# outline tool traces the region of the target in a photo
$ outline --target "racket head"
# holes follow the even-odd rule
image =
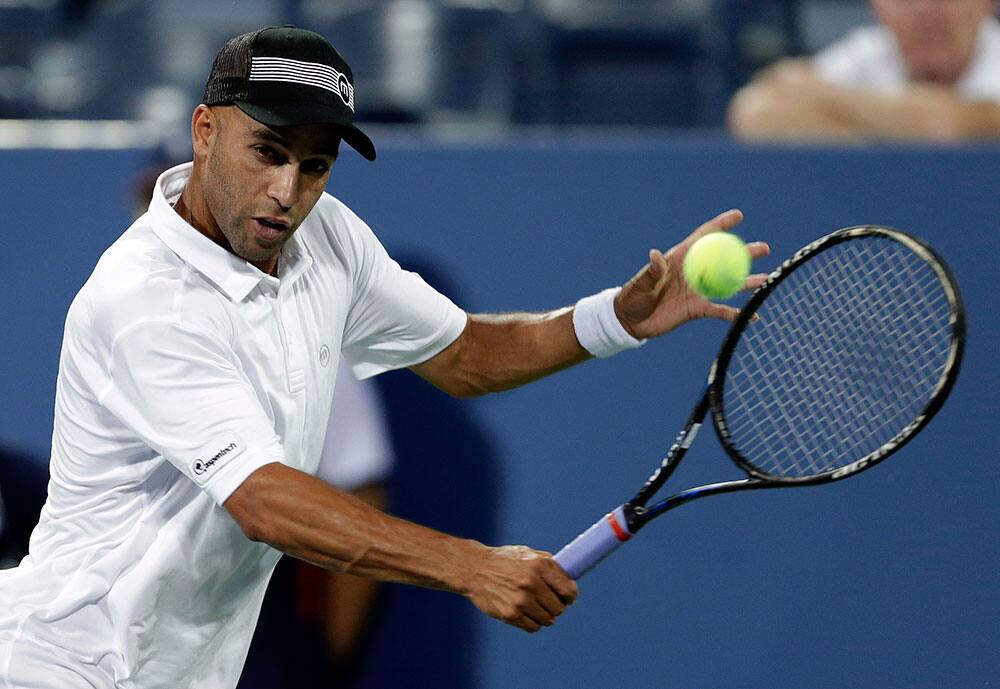
[[[871,225],[844,228],[810,243],[775,270],[750,298],[731,327],[709,374],[709,398],[714,427],[726,452],[750,477],[772,484],[806,485],[847,478],[885,459],[911,440],[942,407],[954,384],[961,364],[965,335],[964,309],[956,281],[940,256],[922,240],[895,228]]]

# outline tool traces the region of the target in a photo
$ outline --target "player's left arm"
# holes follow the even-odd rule
[[[444,391],[457,396],[473,396],[517,387],[591,358],[591,354],[579,343],[573,321],[573,306],[539,314],[472,314],[464,331],[454,342],[430,360],[412,367],[414,371]],[[710,317],[733,320],[738,312],[736,308],[711,302],[688,289],[682,274],[683,256],[689,246],[706,233],[734,228],[743,218],[741,211],[731,210],[719,215],[700,226],[682,242],[665,253],[655,249],[649,251],[649,261],[621,289],[614,301],[615,316],[633,338],[644,339],[659,336],[692,319]],[[766,256],[769,250],[762,241],[748,244],[752,257]],[[745,285],[751,289],[764,281],[764,275],[751,275]]]

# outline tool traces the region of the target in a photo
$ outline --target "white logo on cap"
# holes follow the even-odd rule
[[[346,75],[325,64],[301,61],[288,58],[253,56],[251,60],[251,67],[249,81],[277,81],[295,83],[317,87],[338,94],[345,104],[354,113],[354,89]]]
[[[342,100],[353,112],[353,88],[345,75],[341,74],[338,80],[338,90]]]

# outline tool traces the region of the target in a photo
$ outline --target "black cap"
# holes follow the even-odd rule
[[[255,120],[270,126],[329,124],[337,127],[342,139],[369,160],[375,160],[376,152],[371,139],[353,124],[355,107],[353,74],[349,65],[325,38],[311,31],[288,26],[264,28],[230,39],[217,55],[205,87],[203,103],[207,105],[233,104]]]

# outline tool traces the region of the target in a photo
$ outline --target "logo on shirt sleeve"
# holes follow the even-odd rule
[[[243,452],[244,447],[233,433],[227,433],[198,452],[190,465],[194,480],[200,485],[204,485],[219,469],[236,456]]]

